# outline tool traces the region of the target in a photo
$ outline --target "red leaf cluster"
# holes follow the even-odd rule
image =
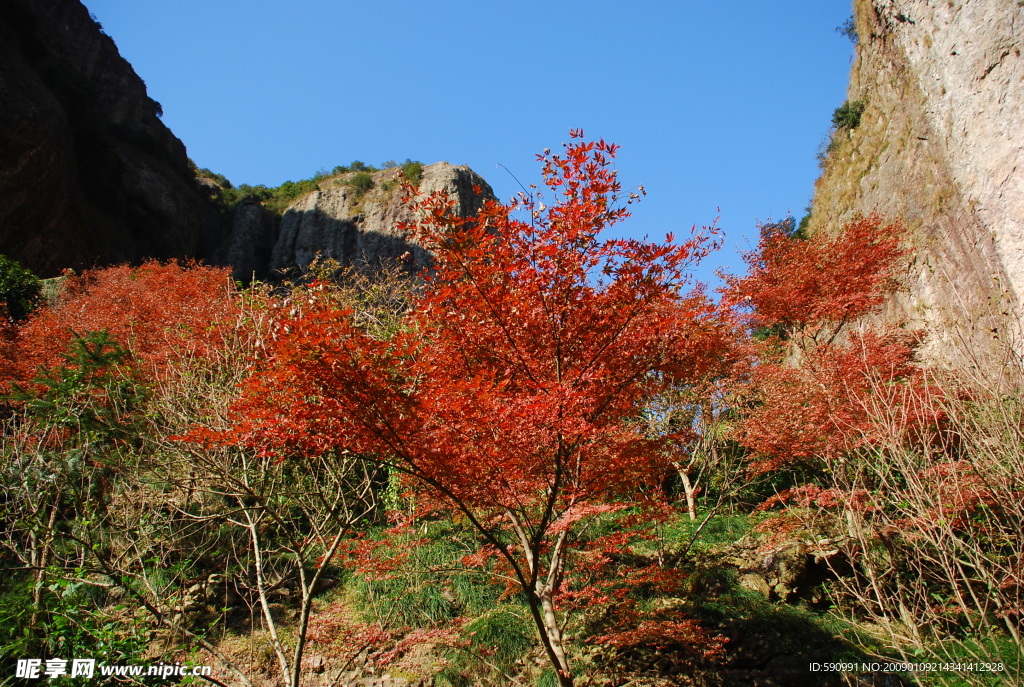
[[[720,657],[724,652],[727,639],[720,636],[709,635],[696,620],[643,620],[634,629],[595,637],[594,642],[622,648],[640,647],[647,648],[664,648],[670,646],[680,646],[705,658]]]
[[[845,342],[822,345],[807,351],[797,367],[788,361],[765,359],[752,371],[748,400],[749,406],[732,436],[756,454],[752,466],[757,474],[772,471],[794,463],[816,459],[833,460],[852,450],[881,441],[889,436],[894,427],[877,413],[882,406],[894,412],[897,407],[903,407],[901,418],[904,430],[919,429],[936,420],[935,412],[928,412],[915,403],[905,403],[904,385],[919,387],[923,382],[913,360],[915,350],[909,339],[898,332],[868,330],[861,333],[851,334]]]
[[[744,255],[749,273],[743,278],[727,277],[724,300],[747,311],[745,319],[750,328],[769,333],[765,339],[752,344],[756,361],[748,371],[748,387],[733,438],[754,453],[753,471],[763,473],[818,459],[830,461],[853,450],[880,442],[895,430],[891,418],[900,415],[898,432],[916,432],[935,420],[938,413],[906,400],[921,397],[910,392],[924,385],[914,360],[915,342],[901,330],[863,324],[855,332],[851,326],[881,306],[899,284],[896,276],[907,253],[899,240],[900,225],[873,215],[850,222],[836,235],[819,234],[805,240],[792,237],[783,223],[764,226],[757,250]],[[880,417],[884,407],[889,417]]]
[[[821,233],[807,239],[797,239],[788,234],[786,223],[762,225],[758,248],[742,256],[749,269],[743,278],[727,276],[725,294],[727,302],[749,309],[748,322],[752,328],[782,327],[788,338],[801,344],[808,339],[820,343],[832,342],[843,328],[883,304],[888,296],[899,287],[898,272],[907,251],[901,244],[901,225],[897,222],[887,224],[875,214],[847,223],[837,235]]]
[[[6,371],[4,379],[23,383],[31,379],[40,366],[50,368],[58,364],[76,333],[108,330],[113,339],[129,351],[137,366],[135,372],[143,378],[152,378],[166,372],[175,362],[194,356],[207,356],[223,344],[226,328],[235,323],[238,311],[228,269],[150,261],[138,267],[121,266],[85,271],[80,275],[70,274],[64,277],[61,292],[55,304],[41,308],[9,338],[1,365]]]
[[[920,471],[917,476],[921,484],[926,487],[929,506],[922,517],[903,521],[903,525],[916,528],[926,528],[938,525],[960,530],[970,526],[976,530],[981,529],[977,523],[970,523],[971,519],[980,508],[1000,506],[999,496],[974,462],[965,460],[950,460],[936,463]]]
[[[823,488],[813,484],[786,489],[760,503],[756,510],[763,511],[779,506],[794,505],[805,509],[813,505],[823,509],[844,508],[863,511],[871,509],[870,494],[867,490],[859,489],[851,492],[835,488]]]

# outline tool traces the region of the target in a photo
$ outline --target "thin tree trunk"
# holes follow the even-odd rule
[[[531,547],[529,538],[515,514],[509,511],[507,515],[522,544],[528,570],[532,580],[532,584],[520,576],[528,605],[543,646],[558,680],[559,687],[573,687],[574,683],[565,652],[561,633],[554,610],[553,598],[554,592],[560,583],[560,572],[567,532],[562,532],[551,554],[550,566],[546,579],[541,579],[540,569],[541,565],[540,556]]]
[[[31,556],[31,564],[36,568],[35,581],[32,592],[33,602],[33,611],[30,618],[29,627],[30,631],[34,633],[38,625],[42,606],[42,593],[46,579],[46,568],[49,562],[49,552],[53,537],[54,527],[58,509],[55,504],[51,509],[47,525],[42,537],[42,542],[38,543],[37,536],[33,531],[31,535],[33,543],[33,550]]]
[[[244,513],[251,536],[255,561],[255,572],[258,592],[261,606],[271,639],[272,646],[280,664],[282,675],[285,679],[287,687],[299,687],[292,682],[292,674],[289,668],[289,662],[283,645],[280,640],[270,607],[266,592],[266,585],[264,579],[262,549],[259,536],[257,531],[258,521],[254,520],[250,511],[246,509]],[[238,503],[244,508],[241,498]]]
[[[695,494],[695,489],[685,468],[679,467],[678,472],[682,480],[687,503],[687,509],[690,521],[696,521]]]

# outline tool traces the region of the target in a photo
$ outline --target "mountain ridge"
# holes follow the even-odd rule
[[[347,186],[328,179],[306,185],[292,183],[294,195],[287,207],[268,210],[257,196],[235,204],[222,202],[223,183],[207,170],[197,170],[181,141],[161,122],[162,107],[148,96],[145,84],[79,0],[55,0],[45,3],[11,0],[0,6],[0,144],[0,251],[46,278],[67,270],[152,259],[196,259],[212,264],[231,265],[237,279],[272,278],[283,270],[303,268],[315,253],[350,263],[398,257],[409,250],[396,224],[413,218],[383,186],[396,187],[395,169],[362,173],[368,185],[357,199],[351,192],[346,199],[337,197]],[[438,163],[425,167],[420,188],[455,193],[459,212],[473,212],[493,194],[484,179],[467,168]],[[276,245],[283,235],[291,247]]]

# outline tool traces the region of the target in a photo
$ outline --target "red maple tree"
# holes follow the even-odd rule
[[[907,252],[900,242],[900,226],[873,215],[847,223],[837,234],[819,233],[807,239],[792,237],[790,222],[764,225],[758,249],[743,255],[749,271],[743,278],[726,277],[725,301],[745,308],[747,327],[763,336],[751,345],[757,362],[749,369],[749,384],[741,418],[732,437],[752,451],[754,472],[769,472],[798,463],[833,459],[870,443],[891,428],[878,425],[876,416],[879,405],[900,403],[899,383],[920,384],[912,337],[897,328],[864,322],[863,317],[874,314],[899,285],[897,273]],[[908,427],[935,420],[933,414],[908,410],[903,416]]]
[[[578,130],[561,155],[539,154],[551,206],[545,206],[540,191],[504,205],[489,202],[476,218],[458,218],[448,197],[438,194],[419,201],[421,221],[412,229],[435,260],[404,331],[388,340],[374,340],[313,288],[302,312],[280,324],[274,356],[251,378],[237,407],[239,420],[228,437],[194,432],[193,438],[233,442],[293,459],[329,451],[353,451],[393,465],[423,487],[420,493],[468,521],[510,569],[528,605],[544,649],[562,685],[573,684],[558,602],[579,530],[588,520],[636,501],[646,485],[653,491],[670,467],[660,439],[647,436],[641,419],[647,400],[663,386],[701,378],[724,349],[728,330],[717,307],[690,280],[687,270],[716,247],[712,232],[698,232],[682,243],[603,238],[600,233],[628,215],[621,188],[611,164],[617,145],[583,140]]]
[[[763,224],[758,248],[742,255],[749,270],[744,277],[726,276],[725,299],[734,305],[747,306],[747,321],[752,328],[771,328],[782,337],[800,347],[834,342],[846,326],[877,309],[899,285],[898,270],[906,253],[900,239],[902,230],[899,222],[886,223],[879,215],[870,215],[849,222],[835,235],[823,232],[806,239],[793,236],[792,221]]]

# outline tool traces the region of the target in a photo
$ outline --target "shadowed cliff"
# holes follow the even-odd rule
[[[220,215],[195,181],[182,143],[159,121],[160,106],[147,96],[145,84],[119,54],[115,45],[77,0],[4,0],[0,9],[0,252],[17,259],[42,276],[52,276],[64,268],[138,260],[144,257],[204,257],[216,246]]]

